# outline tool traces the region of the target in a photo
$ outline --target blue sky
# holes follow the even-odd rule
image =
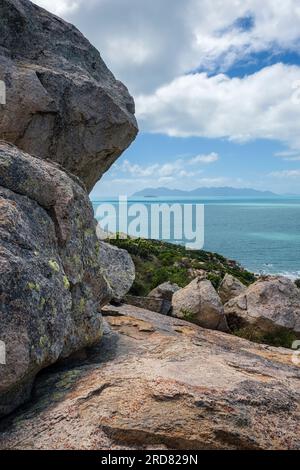
[[[114,74],[126,84],[135,99],[140,132],[138,138],[94,188],[92,197],[129,194],[146,187],[166,186],[170,188],[191,189],[202,186],[220,186],[249,187],[283,193],[300,193],[300,0],[267,0],[263,2],[256,0],[153,0],[149,2],[144,0],[38,0],[36,2],[76,25],[99,50],[103,58]]]

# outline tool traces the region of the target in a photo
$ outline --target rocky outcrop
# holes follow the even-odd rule
[[[205,328],[223,331],[229,331],[224,313],[224,309],[219,296],[210,281],[197,278],[187,286],[174,293],[172,303],[172,315],[176,317],[185,319],[197,324]]]
[[[228,302],[225,306],[225,311],[228,322],[232,329],[242,328],[249,325],[254,326],[260,330],[269,333],[275,332],[279,329],[291,330],[300,336],[300,291],[290,279],[283,277],[267,277],[259,280],[253,284],[242,294]]]
[[[6,344],[6,364],[0,364],[0,416],[10,412],[29,397],[33,379],[40,370],[99,340],[102,334],[101,307],[114,296],[123,295],[132,284],[134,268],[129,256],[98,243],[92,206],[87,193],[134,138],[137,132],[133,100],[124,85],[115,79],[102,60],[99,54],[76,28],[26,0],[0,0],[0,79],[6,84],[6,103],[1,107],[0,126],[0,157],[0,341]]]
[[[53,160],[82,179],[89,191],[98,180],[136,136],[137,126],[134,116],[134,103],[125,86],[115,79],[102,60],[99,53],[82,35],[76,28],[42,9],[27,0],[0,0],[0,79],[6,83],[6,105],[1,109],[0,120],[0,138],[15,144],[28,153]]]
[[[181,320],[123,305],[114,309],[113,316],[106,317],[107,325],[102,341],[80,360],[58,366],[38,378],[35,388],[35,401],[1,423],[0,449],[120,449],[178,449],[189,450],[212,449],[275,450],[300,449],[299,427],[300,423],[300,368],[292,362],[291,351],[252,343],[230,335],[204,329]]]
[[[151,291],[148,295],[148,297],[150,297],[165,300],[171,302],[173,297],[174,293],[181,289],[180,288],[177,284],[173,284],[170,282],[166,282],[162,284],[161,284]]]
[[[98,241],[96,236],[93,210],[86,192],[75,177],[68,175],[53,163],[36,158],[22,152],[12,145],[0,141],[0,340],[6,344],[6,364],[0,365],[0,415],[6,414],[28,398],[34,377],[43,368],[98,340],[102,333],[102,318],[99,310],[110,298],[110,290],[100,270]]]
[[[112,291],[113,300],[116,302],[121,302],[131,287],[135,279],[135,267],[131,257],[127,251],[116,247],[103,241],[99,241],[99,257],[102,273],[110,286]]]
[[[227,273],[223,279],[221,284],[218,290],[222,303],[224,304],[226,303],[233,298],[236,297],[246,291],[247,287],[238,280],[238,279],[231,275]]]

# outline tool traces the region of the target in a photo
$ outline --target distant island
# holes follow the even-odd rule
[[[137,192],[132,195],[132,197],[179,197],[246,197],[274,197],[279,196],[271,191],[261,191],[253,189],[247,188],[219,187],[205,187],[199,188],[189,191],[180,190],[176,189],[170,189],[163,187],[157,188],[147,188],[143,190]]]

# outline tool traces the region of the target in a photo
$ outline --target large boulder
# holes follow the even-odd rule
[[[238,280],[238,279],[231,275],[227,273],[224,277],[218,290],[222,303],[224,304],[226,303],[233,298],[236,297],[246,291],[247,287]]]
[[[109,326],[105,327],[102,341],[89,352],[83,363],[77,360],[46,372],[39,377],[35,386],[35,401],[4,420],[1,426],[0,449],[53,450],[61,449],[102,450],[123,449],[163,450],[199,450],[203,449],[240,450],[300,450],[300,379],[299,361],[292,361],[291,350],[255,344],[234,336],[204,329],[181,320],[125,305],[121,307],[108,307],[111,316],[106,317]]]
[[[112,291],[113,300],[116,302],[121,302],[130,289],[135,279],[135,266],[129,253],[125,250],[104,242],[99,240],[99,257],[102,273],[110,286]]]
[[[267,277],[259,280],[253,284],[242,294],[228,302],[225,306],[225,311],[228,322],[232,329],[242,328],[251,325],[256,327],[260,330],[267,333],[275,332],[279,329],[291,330],[300,336],[300,291],[292,281],[285,277]]]
[[[229,331],[224,313],[224,309],[221,300],[211,282],[207,280],[203,280],[196,278],[187,286],[174,293],[172,301],[172,315],[176,317],[185,319],[197,324],[205,328],[223,331]]]
[[[102,319],[99,308],[110,300],[111,292],[101,272],[99,264],[99,250],[92,207],[87,194],[76,177],[69,176],[55,164],[25,154],[12,145],[0,141],[0,340],[6,345],[6,364],[0,364],[0,416],[9,412],[28,398],[34,377],[43,368],[72,353],[96,342],[102,335]]]
[[[26,0],[0,0],[0,79],[6,83],[6,105],[1,108],[0,121],[0,136],[27,152],[42,158],[54,160],[82,179],[89,191],[94,185],[136,136],[137,124],[134,115],[134,103],[125,86],[115,79],[102,60],[99,53],[83,36],[75,27]]]

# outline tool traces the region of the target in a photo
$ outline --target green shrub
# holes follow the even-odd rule
[[[233,331],[233,334],[240,337],[248,340],[254,342],[262,344],[266,344],[277,347],[291,348],[293,343],[297,338],[296,334],[292,331],[284,329],[279,329],[275,331],[267,333],[253,326],[246,326],[246,327]]]
[[[195,313],[190,311],[191,310],[185,309],[181,309],[181,312],[183,316],[182,318],[187,321],[194,323],[196,319],[196,317]]]
[[[203,250],[188,250],[183,246],[157,240],[135,239],[131,238],[123,239],[118,237],[115,239],[111,239],[110,243],[120,248],[125,249],[131,254],[136,268],[136,280],[131,290],[132,295],[147,295],[154,288],[160,284],[167,281],[178,284],[180,287],[184,287],[193,279],[188,269],[202,269],[207,272],[207,277],[213,284],[215,288],[218,288],[225,274],[228,273],[233,275],[246,285],[248,285],[255,281],[255,276],[238,265],[233,263],[219,254],[207,252]]]
[[[215,288],[216,289],[218,289],[222,281],[223,278],[224,277],[213,273],[211,273],[207,275],[207,279],[211,281],[211,282]]]

